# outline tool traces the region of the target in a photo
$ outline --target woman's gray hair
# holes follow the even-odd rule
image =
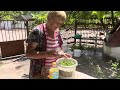
[[[49,11],[48,13],[47,20],[50,20],[54,18],[58,18],[64,21],[65,21],[67,16],[66,15],[65,11]]]

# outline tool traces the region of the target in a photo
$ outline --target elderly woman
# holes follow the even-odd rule
[[[63,11],[50,11],[48,14],[47,19],[47,23],[44,23],[39,25],[34,28],[28,37],[26,41],[27,42],[27,46],[26,55],[27,57],[31,58],[30,67],[29,78],[32,79],[40,79],[47,78],[48,73],[49,69],[52,65],[52,63],[56,61],[58,58],[63,57],[72,57],[68,54],[64,53],[61,46],[62,46],[62,41],[59,31],[59,29],[64,22],[65,22],[66,18],[66,13]]]

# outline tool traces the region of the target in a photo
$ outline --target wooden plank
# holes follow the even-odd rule
[[[0,42],[0,44],[2,51],[2,58],[12,56],[23,54],[24,54],[24,40],[18,40],[14,41],[2,42]]]
[[[87,40],[97,40],[95,39],[97,38],[82,38],[80,39]],[[103,39],[97,39],[98,40],[103,41]]]

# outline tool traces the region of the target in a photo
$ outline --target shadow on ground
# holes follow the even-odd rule
[[[23,74],[22,78],[25,79],[29,79],[29,74]]]

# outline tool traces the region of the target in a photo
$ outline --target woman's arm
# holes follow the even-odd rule
[[[53,51],[50,51],[38,52],[35,50],[38,44],[39,43],[33,42],[29,42],[27,46],[26,55],[27,57],[35,59],[42,59],[48,57],[58,57],[60,55],[54,54],[57,52]]]

